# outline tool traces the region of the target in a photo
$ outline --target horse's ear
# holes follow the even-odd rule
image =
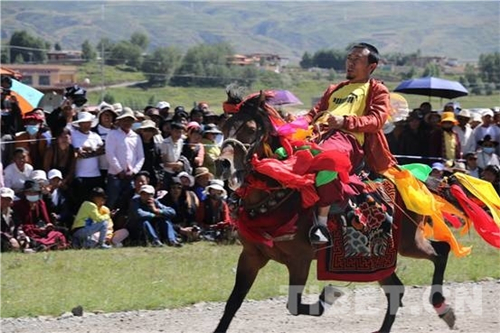
[[[266,100],[266,95],[263,90],[260,90],[260,94],[258,100],[258,105],[261,106]]]

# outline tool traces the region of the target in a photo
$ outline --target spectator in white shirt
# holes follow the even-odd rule
[[[474,129],[474,138],[475,136],[474,142],[476,143],[483,139],[486,135],[490,135],[491,139],[496,142],[500,142],[500,127],[496,126],[494,122],[494,114],[492,110],[488,109],[484,109],[482,113],[481,112],[482,118],[482,124],[478,126]],[[497,146],[495,152],[495,153],[500,154]],[[476,149],[479,147],[476,145]]]
[[[33,166],[27,163],[28,155],[28,151],[21,147],[14,150],[13,158],[13,162],[6,167],[4,171],[4,183],[5,187],[11,188],[17,194],[22,193],[24,188],[24,182],[29,179],[33,170]]]
[[[458,135],[460,143],[461,156],[463,157],[467,153],[475,151],[475,143],[473,134],[473,130],[469,124],[471,118],[470,111],[466,109],[461,109],[456,117],[457,121],[458,121],[458,125],[454,126],[453,131]]]
[[[140,171],[144,163],[144,153],[141,139],[139,135],[132,130],[132,125],[138,119],[134,116],[134,112],[129,108],[125,107],[121,115],[116,118],[118,128],[109,132],[106,142],[106,158],[109,164],[108,172],[107,195],[107,206],[111,209],[117,208],[117,203],[120,196],[126,196],[133,191],[132,182],[133,176]]]
[[[100,136],[96,133],[91,131],[91,128],[95,126],[97,122],[96,117],[88,112],[79,112],[77,120],[72,123],[74,127],[71,138],[73,146],[76,152],[77,159],[75,169],[75,178],[74,182],[75,186],[75,206],[79,208],[83,201],[88,200],[93,188],[98,187],[102,187],[103,183],[99,167],[99,156],[104,154],[104,145]]]
[[[99,113],[97,117],[98,121],[97,126],[93,127],[92,131],[98,134],[101,138],[106,147],[106,138],[110,131],[115,128],[114,123],[118,115],[114,109],[109,105],[104,104],[101,108]],[[99,158],[99,165],[103,179],[106,179],[109,165],[107,159],[105,155],[101,155]]]
[[[180,172],[183,171],[184,166],[180,159],[184,142],[182,136],[185,129],[185,125],[181,123],[177,122],[172,122],[170,136],[164,139],[161,145],[161,153],[163,165],[165,172],[163,180],[163,188],[167,188],[169,185],[173,177]]]
[[[495,150],[498,146],[499,142],[493,139],[490,135],[486,135],[484,138],[477,143],[481,148],[477,154],[478,159],[477,162],[478,167],[484,170],[488,165],[495,165],[500,166],[500,161],[498,156],[495,152]]]

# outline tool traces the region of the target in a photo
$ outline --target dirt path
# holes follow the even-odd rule
[[[286,299],[282,297],[261,301],[245,301],[230,327],[230,332],[299,332],[303,333],[332,332],[372,332],[379,328],[385,309],[385,299],[379,288],[357,288],[346,292],[322,317],[290,316],[285,307]],[[123,333],[180,332],[211,332],[216,326],[224,307],[224,303],[201,303],[190,307],[173,310],[149,311],[136,311],[106,314],[98,314],[84,313],[83,317],[75,317],[69,313],[57,318],[50,317],[9,319],[2,320],[1,332],[33,333],[50,332],[92,333],[103,332]],[[457,316],[456,332],[479,333],[500,333],[500,279],[476,283],[453,283],[445,285],[445,295],[454,308]],[[393,328],[393,332],[411,333],[450,332],[445,323],[439,319],[427,301],[430,288],[409,286],[403,300],[404,306],[400,311]],[[317,295],[309,295],[306,300],[312,303],[317,300]]]

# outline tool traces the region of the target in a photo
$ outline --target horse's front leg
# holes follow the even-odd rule
[[[302,296],[308,276],[312,260],[306,258],[303,260],[295,260],[287,265],[289,273],[289,287],[287,308],[292,315],[302,315],[321,316],[327,308],[329,306],[338,298],[344,294],[338,289],[331,286],[326,286],[323,290],[318,301],[312,304],[304,304],[302,301]]]
[[[226,332],[231,322],[253,284],[260,269],[266,265],[269,260],[270,259],[256,249],[249,250],[245,247],[239,257],[235,282],[234,287],[225,307],[223,316],[214,332]]]

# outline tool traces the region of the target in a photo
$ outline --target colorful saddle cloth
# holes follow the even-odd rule
[[[317,280],[333,280],[363,282],[378,281],[392,274],[396,266],[397,260],[397,253],[400,235],[399,230],[399,216],[393,217],[393,213],[400,214],[400,209],[393,209],[396,198],[395,186],[388,180],[367,183],[371,191],[367,194],[363,194],[357,197],[355,202],[351,203],[344,214],[336,214],[330,215],[328,226],[331,234],[332,244],[320,249],[317,254]]]

